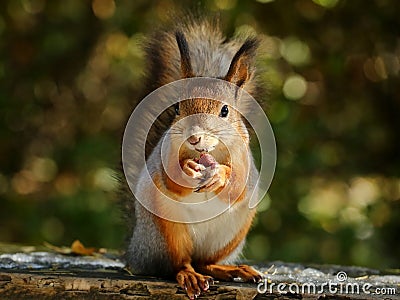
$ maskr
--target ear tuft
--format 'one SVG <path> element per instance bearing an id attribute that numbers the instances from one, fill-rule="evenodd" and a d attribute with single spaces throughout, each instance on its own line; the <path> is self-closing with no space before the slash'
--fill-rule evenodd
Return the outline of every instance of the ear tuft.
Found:
<path id="1" fill-rule="evenodd" d="M 185 78 L 194 77 L 194 76 L 191 64 L 190 53 L 187 41 L 184 35 L 181 31 L 177 31 L 175 34 L 176 39 L 180 53 L 181 61 L 181 70 L 183 78 Z"/>
<path id="2" fill-rule="evenodd" d="M 255 55 L 257 49 L 259 45 L 259 40 L 255 38 L 248 38 L 243 44 L 234 56 L 232 60 L 228 71 L 224 79 L 237 85 L 240 87 L 250 78 L 251 74 L 251 68 L 250 64 L 252 59 Z"/>

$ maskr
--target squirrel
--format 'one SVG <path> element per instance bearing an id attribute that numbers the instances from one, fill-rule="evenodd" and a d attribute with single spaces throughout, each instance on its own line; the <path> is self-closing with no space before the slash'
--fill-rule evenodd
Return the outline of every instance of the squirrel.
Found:
<path id="1" fill-rule="evenodd" d="M 129 267 L 134 274 L 161 276 L 174 276 L 179 286 L 185 290 L 191 300 L 210 287 L 214 279 L 229 281 L 240 277 L 243 281 L 256 282 L 262 280 L 262 274 L 248 265 L 235 265 L 244 245 L 246 236 L 252 224 L 256 212 L 255 208 L 249 208 L 248 202 L 252 192 L 256 191 L 258 172 L 251 155 L 249 144 L 249 134 L 245 121 L 233 106 L 219 101 L 201 98 L 192 98 L 177 103 L 155 123 L 146 142 L 146 161 L 149 178 L 140 173 L 136 187 L 135 197 L 146 199 L 156 204 L 161 202 L 161 194 L 167 195 L 176 202 L 188 203 L 215 198 L 224 203 L 230 203 L 232 196 L 235 200 L 229 209 L 213 218 L 197 223 L 178 222 L 165 219 L 149 211 L 137 200 L 132 196 L 128 197 L 130 218 L 134 216 L 135 222 L 125 256 Z M 255 59 L 260 40 L 254 36 L 226 39 L 219 28 L 218 20 L 203 19 L 182 21 L 173 29 L 158 32 L 148 43 L 145 49 L 149 74 L 146 84 L 149 91 L 180 79 L 202 77 L 217 78 L 232 84 L 252 95 L 257 89 Z M 189 184 L 183 184 L 170 177 L 171 174 L 177 178 L 187 176 Z M 227 130 L 214 121 L 218 118 L 229 124 L 231 129 Z M 191 118 L 186 122 L 185 118 L 195 116 L 202 113 L 203 118 Z M 163 141 L 168 144 L 167 151 L 161 151 Z M 163 166 L 161 155 L 164 155 L 169 163 Z M 171 128 L 176 125 L 172 137 Z M 159 205 L 160 211 L 164 207 Z"/>

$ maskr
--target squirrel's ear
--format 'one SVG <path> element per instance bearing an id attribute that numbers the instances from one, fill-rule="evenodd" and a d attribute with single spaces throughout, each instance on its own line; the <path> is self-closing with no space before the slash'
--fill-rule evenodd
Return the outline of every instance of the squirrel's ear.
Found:
<path id="1" fill-rule="evenodd" d="M 191 64 L 190 54 L 188 44 L 186 39 L 184 35 L 181 31 L 177 31 L 175 34 L 176 40 L 179 48 L 180 54 L 181 66 L 181 70 L 183 78 L 185 78 L 194 77 L 194 76 Z"/>
<path id="2" fill-rule="evenodd" d="M 255 54 L 257 48 L 260 42 L 255 38 L 248 38 L 234 56 L 231 62 L 228 72 L 224 78 L 225 80 L 235 84 L 240 87 L 250 78 L 251 74 L 251 61 Z"/>

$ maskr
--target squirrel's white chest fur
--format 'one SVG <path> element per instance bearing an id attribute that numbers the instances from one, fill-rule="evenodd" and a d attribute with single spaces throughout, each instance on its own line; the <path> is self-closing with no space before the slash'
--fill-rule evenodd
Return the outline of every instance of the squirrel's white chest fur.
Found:
<path id="1" fill-rule="evenodd" d="M 233 205 L 221 214 L 206 221 L 188 224 L 188 230 L 193 242 L 193 259 L 206 259 L 225 247 L 230 242 L 235 238 L 248 220 L 249 209 L 247 206 L 246 200 Z M 200 202 L 208 199 L 215 195 L 212 193 L 194 193 L 179 200 L 185 202 Z M 243 243 L 238 248 L 227 260 L 234 260 L 238 254 L 240 254 Z"/>

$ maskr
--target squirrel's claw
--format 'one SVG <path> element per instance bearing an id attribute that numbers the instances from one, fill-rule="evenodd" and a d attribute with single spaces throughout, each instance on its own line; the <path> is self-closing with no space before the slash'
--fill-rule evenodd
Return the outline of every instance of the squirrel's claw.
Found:
<path id="1" fill-rule="evenodd" d="M 180 287 L 184 289 L 190 299 L 195 299 L 200 295 L 201 291 L 205 291 L 209 289 L 209 286 L 213 279 L 209 276 L 205 276 L 191 270 L 185 269 L 177 273 L 176 279 Z"/>
<path id="2" fill-rule="evenodd" d="M 204 290 L 202 291 L 207 291 L 209 289 L 210 285 L 213 285 L 214 283 L 214 281 L 212 277 L 208 276 L 203 276 L 205 279 L 205 281 L 201 281 L 200 283 L 200 287 Z"/>

